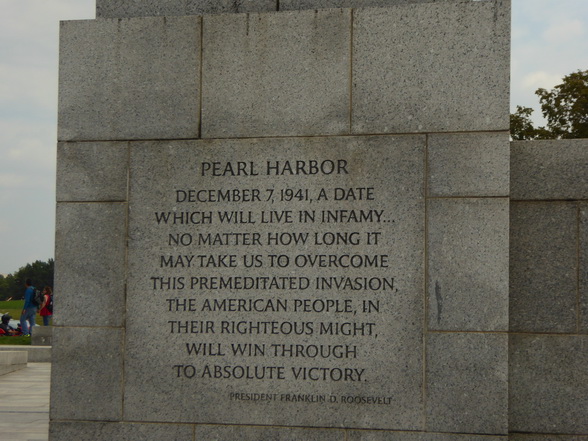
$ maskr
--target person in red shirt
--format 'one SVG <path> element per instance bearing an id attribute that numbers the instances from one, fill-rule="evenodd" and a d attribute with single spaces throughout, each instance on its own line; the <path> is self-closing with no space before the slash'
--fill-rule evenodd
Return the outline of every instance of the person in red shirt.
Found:
<path id="1" fill-rule="evenodd" d="M 48 327 L 53 312 L 52 305 L 53 307 L 52 295 L 53 297 L 52 288 L 46 285 L 43 291 L 43 303 L 40 310 L 40 314 L 43 319 L 43 325 Z"/>

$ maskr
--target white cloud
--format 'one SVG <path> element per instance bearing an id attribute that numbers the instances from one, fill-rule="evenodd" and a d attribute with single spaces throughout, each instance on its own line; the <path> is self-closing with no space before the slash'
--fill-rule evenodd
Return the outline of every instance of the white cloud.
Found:
<path id="1" fill-rule="evenodd" d="M 537 71 L 526 74 L 522 79 L 521 84 L 525 89 L 534 93 L 537 88 L 552 89 L 556 85 L 561 83 L 564 75 L 558 73 L 554 74 L 548 72 L 542 71 Z"/>
<path id="2" fill-rule="evenodd" d="M 52 256 L 54 247 L 55 179 L 55 163 L 57 112 L 57 93 L 59 20 L 94 18 L 95 0 L 3 0 L 0 18 L 0 203 L 3 207 L 0 211 L 0 272 L 10 272 L 35 259 L 46 259 Z"/>
<path id="3" fill-rule="evenodd" d="M 585 23 L 584 23 L 578 19 L 569 19 L 567 20 L 563 20 L 550 25 L 543 33 L 543 37 L 547 42 L 552 44 L 565 43 L 569 42 L 573 43 L 582 38 L 585 32 Z"/>
<path id="4" fill-rule="evenodd" d="M 56 133 L 56 129 L 54 124 L 31 120 L 27 121 L 20 120 L 16 121 L 4 121 L 0 120 L 0 131 L 3 139 L 1 149 L 3 161 L 0 169 L 6 167 L 12 169 L 28 168 L 32 167 L 38 170 L 53 170 L 55 166 Z"/>
<path id="5" fill-rule="evenodd" d="M 11 109 L 21 109 L 26 108 L 33 109 L 35 113 L 45 112 L 52 114 L 56 112 L 55 105 L 57 98 L 57 68 L 53 66 L 35 67 L 25 66 L 17 64 L 9 64 L 10 61 L 4 59 L 4 63 L 0 65 L 0 104 L 3 109 L 3 113 L 7 112 Z"/>
<path id="6" fill-rule="evenodd" d="M 26 185 L 26 179 L 25 175 L 21 172 L 0 172 L 0 189 L 13 189 L 22 187 Z"/>

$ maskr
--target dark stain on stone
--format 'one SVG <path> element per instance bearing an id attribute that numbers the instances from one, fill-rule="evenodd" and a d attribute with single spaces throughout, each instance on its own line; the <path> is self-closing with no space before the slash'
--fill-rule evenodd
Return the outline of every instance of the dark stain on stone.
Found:
<path id="1" fill-rule="evenodd" d="M 441 293 L 441 288 L 438 281 L 436 281 L 435 286 L 435 293 L 437 305 L 437 320 L 438 324 L 440 324 L 442 312 L 443 301 Z"/>

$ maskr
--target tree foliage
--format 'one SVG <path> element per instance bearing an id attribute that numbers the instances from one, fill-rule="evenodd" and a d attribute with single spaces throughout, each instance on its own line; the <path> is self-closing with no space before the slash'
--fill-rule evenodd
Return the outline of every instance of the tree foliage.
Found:
<path id="1" fill-rule="evenodd" d="M 30 278 L 36 288 L 41 289 L 47 285 L 53 287 L 54 277 L 54 259 L 49 259 L 45 262 L 38 260 L 31 264 L 26 265 L 12 274 L 8 274 L 6 277 L 0 276 L 0 300 L 5 300 L 10 298 L 15 299 L 22 299 L 24 295 L 24 283 L 27 278 Z"/>
<path id="2" fill-rule="evenodd" d="M 550 92 L 540 87 L 535 93 L 539 97 L 542 113 L 547 121 L 547 127 L 535 127 L 530 119 L 534 109 L 518 106 L 516 112 L 510 116 L 511 137 L 516 140 L 559 139 L 588 138 L 588 70 L 580 70 L 564 77 L 561 84 L 554 87 Z"/>
<path id="3" fill-rule="evenodd" d="M 513 140 L 530 140 L 549 139 L 553 139 L 552 133 L 543 127 L 535 128 L 531 120 L 531 116 L 534 110 L 532 108 L 520 106 L 517 105 L 517 111 L 513 114 L 510 115 L 510 127 L 511 135 Z"/>

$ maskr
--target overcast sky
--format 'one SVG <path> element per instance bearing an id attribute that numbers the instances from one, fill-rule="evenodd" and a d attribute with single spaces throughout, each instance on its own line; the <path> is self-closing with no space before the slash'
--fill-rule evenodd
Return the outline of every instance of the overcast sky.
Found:
<path id="1" fill-rule="evenodd" d="M 54 256 L 56 124 L 57 103 L 58 27 L 59 20 L 92 19 L 95 14 L 95 0 L 0 0 L 2 11 L 0 18 L 0 274 L 12 273 L 21 267 L 36 260 L 46 260 Z M 576 70 L 588 68 L 588 0 L 513 0 L 512 32 L 511 111 L 518 104 L 534 108 L 540 113 L 535 90 L 540 87 L 549 89 L 560 83 L 563 76 Z"/>

